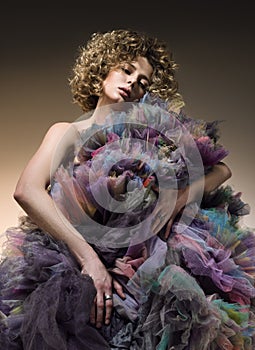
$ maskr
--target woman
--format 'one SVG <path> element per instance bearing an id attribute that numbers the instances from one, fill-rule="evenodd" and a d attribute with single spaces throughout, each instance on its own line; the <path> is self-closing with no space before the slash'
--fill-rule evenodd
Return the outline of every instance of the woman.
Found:
<path id="1" fill-rule="evenodd" d="M 188 251 L 187 234 L 184 230 L 184 243 L 176 242 L 182 224 L 180 218 L 188 203 L 198 214 L 191 215 L 194 220 L 188 225 L 193 235 L 203 228 L 204 239 L 203 244 L 214 241 L 210 249 L 204 248 L 207 252 L 217 248 L 223 255 L 224 246 L 210 235 L 210 217 L 205 208 L 226 206 L 239 207 L 238 217 L 245 206 L 230 190 L 218 189 L 231 175 L 229 168 L 221 161 L 227 153 L 217 144 L 216 125 L 199 121 L 194 129 L 191 120 L 182 113 L 183 102 L 175 78 L 176 65 L 164 42 L 130 30 L 115 30 L 104 33 L 95 33 L 81 51 L 74 67 L 74 76 L 70 81 L 74 99 L 86 114 L 84 119 L 75 123 L 57 123 L 49 129 L 41 145 L 22 173 L 13 196 L 28 215 L 19 228 L 10 230 L 5 250 L 10 253 L 1 263 L 1 301 L 0 308 L 3 320 L 1 324 L 0 343 L 5 349 L 111 349 L 167 349 L 171 347 L 178 349 L 222 349 L 233 344 L 249 342 L 253 335 L 247 318 L 251 310 L 242 310 L 235 305 L 236 318 L 246 318 L 247 328 L 229 316 L 228 323 L 223 321 L 223 307 L 217 307 L 213 300 L 224 298 L 231 305 L 231 288 L 222 289 L 208 273 L 196 272 L 198 265 L 182 253 L 182 248 Z M 100 133 L 92 137 L 92 145 L 87 135 L 78 153 L 76 148 L 77 140 L 95 125 L 104 125 L 113 105 L 122 106 L 123 102 L 131 105 L 142 100 L 157 107 L 159 101 L 163 101 L 158 108 L 170 111 L 188 128 L 192 130 L 206 170 L 205 176 L 180 185 L 183 173 L 177 181 L 177 194 L 172 188 L 166 189 L 158 199 L 158 205 L 149 207 L 149 214 L 153 211 L 154 218 L 150 229 L 153 234 L 137 244 L 111 249 L 86 240 L 86 236 L 74 217 L 77 207 L 71 208 L 72 201 L 68 186 L 75 183 L 75 197 L 83 196 L 81 202 L 85 213 L 104 224 L 104 216 L 110 212 L 97 210 L 88 194 L 80 191 L 79 174 L 101 147 Z M 200 293 L 178 299 L 173 291 L 178 283 L 166 289 L 158 282 L 175 278 L 174 273 L 192 284 L 194 275 Z M 118 177 L 115 169 L 108 185 L 116 199 L 123 198 L 123 173 Z M 200 322 L 194 322 L 203 316 L 213 329 L 205 342 L 203 337 L 197 337 Z M 184 307 L 189 299 L 191 304 L 200 299 L 201 313 L 196 314 L 193 308 Z M 212 139 L 215 145 L 213 161 L 205 163 L 205 156 L 212 145 Z M 169 307 L 166 313 L 172 322 L 158 320 L 166 302 Z M 195 207 L 201 196 L 201 189 L 204 190 L 203 204 L 205 212 Z M 149 270 L 151 282 L 143 284 L 142 274 Z M 149 186 L 158 195 L 154 177 Z M 154 258 L 161 255 L 155 251 L 162 252 L 162 256 L 152 269 Z M 72 164 L 71 175 L 65 171 L 71 158 Z M 230 319 L 235 326 L 236 333 L 230 334 Z M 178 309 L 179 317 L 171 319 L 170 314 Z M 219 256 L 214 259 L 223 262 L 227 258 L 225 253 L 223 261 Z M 169 206 L 175 192 L 174 206 Z M 196 235 L 194 247 L 200 244 Z M 242 305 L 244 301 L 235 299 L 236 303 Z M 189 313 L 189 323 L 183 320 Z M 248 286 L 252 290 L 250 300 L 254 296 L 252 286 Z M 139 162 L 139 171 L 145 165 Z M 249 350 L 251 345 L 241 345 Z M 209 291 L 204 287 L 210 283 Z M 252 276 L 246 278 L 251 282 Z M 139 290 L 134 287 L 136 282 Z"/>

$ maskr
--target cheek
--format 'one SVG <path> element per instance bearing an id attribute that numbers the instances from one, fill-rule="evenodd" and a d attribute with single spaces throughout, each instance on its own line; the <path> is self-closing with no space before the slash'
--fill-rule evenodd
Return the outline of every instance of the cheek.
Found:
<path id="1" fill-rule="evenodd" d="M 110 93 L 112 86 L 111 80 L 110 79 L 106 79 L 103 83 L 102 85 L 102 89 L 105 94 Z"/>
<path id="2" fill-rule="evenodd" d="M 120 80 L 118 75 L 113 71 L 112 73 L 111 71 L 103 82 L 103 89 L 108 88 L 114 87 L 118 82 Z"/>
<path id="3" fill-rule="evenodd" d="M 143 90 L 138 89 L 137 94 L 136 92 L 136 96 L 140 99 L 144 96 L 146 92 Z"/>
<path id="4" fill-rule="evenodd" d="M 121 74 L 119 72 L 115 71 L 111 71 L 108 75 L 106 79 L 105 80 L 109 85 L 109 83 L 112 84 L 115 82 L 120 80 L 121 78 Z"/>

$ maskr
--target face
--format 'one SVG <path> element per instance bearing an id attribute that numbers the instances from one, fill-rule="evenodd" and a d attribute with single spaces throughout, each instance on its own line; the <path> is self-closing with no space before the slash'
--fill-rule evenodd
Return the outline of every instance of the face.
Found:
<path id="1" fill-rule="evenodd" d="M 123 102 L 130 102 L 137 101 L 143 97 L 146 91 L 150 84 L 150 80 L 153 72 L 153 68 L 145 57 L 138 57 L 135 61 L 123 63 L 117 67 L 111 70 L 106 78 L 103 83 L 103 90 L 102 94 L 99 98 L 97 106 L 101 106 L 114 103 Z"/>

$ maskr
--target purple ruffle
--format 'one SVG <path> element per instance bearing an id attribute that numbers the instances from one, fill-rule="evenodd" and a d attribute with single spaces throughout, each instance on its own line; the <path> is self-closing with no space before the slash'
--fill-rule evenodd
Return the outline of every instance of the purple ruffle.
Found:
<path id="1" fill-rule="evenodd" d="M 191 349 L 200 350 L 211 349 L 228 350 L 239 347 L 248 350 L 254 346 L 255 326 L 254 318 L 255 238 L 253 231 L 243 230 L 237 225 L 239 217 L 248 213 L 248 206 L 242 202 L 240 193 L 234 194 L 230 187 L 223 187 L 204 197 L 200 208 L 193 203 L 175 218 L 167 243 L 151 233 L 152 213 L 157 203 L 160 191 L 166 188 L 181 189 L 201 175 L 200 170 L 207 172 L 228 154 L 227 150 L 219 144 L 218 123 L 191 119 L 183 113 L 168 112 L 162 102 L 152 99 L 150 104 L 144 104 L 141 110 L 136 106 L 129 120 L 126 111 L 109 120 L 105 127 L 95 125 L 81 134 L 81 140 L 75 154 L 76 162 L 63 162 L 54 175 L 50 193 L 58 208 L 87 240 L 87 234 L 97 239 L 89 242 L 114 278 L 122 284 L 126 295 L 125 301 L 113 292 L 114 308 L 110 325 L 98 329 L 88 320 L 96 292 L 92 279 L 88 276 L 82 276 L 78 265 L 66 245 L 54 239 L 37 227 L 26 229 L 20 227 L 9 229 L 0 269 L 0 348 L 7 350 L 51 350 L 55 349 L 72 350 L 100 349 L 159 350 L 167 349 L 184 350 Z M 106 232 L 99 232 L 97 224 L 107 228 L 111 243 L 123 243 L 122 228 L 128 228 L 132 237 L 128 245 L 112 246 L 103 240 Z M 151 219 L 139 227 L 139 243 L 131 227 L 144 222 L 146 217 Z M 107 197 L 107 207 L 96 199 Z M 127 210 L 115 211 L 117 205 Z M 200 155 L 197 159 L 193 158 L 195 151 Z M 200 158 L 202 169 L 196 166 Z M 91 131 L 91 138 L 86 138 Z"/>

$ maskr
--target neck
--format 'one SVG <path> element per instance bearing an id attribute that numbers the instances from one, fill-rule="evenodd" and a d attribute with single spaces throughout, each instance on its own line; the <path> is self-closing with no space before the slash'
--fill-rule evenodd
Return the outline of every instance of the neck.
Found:
<path id="1" fill-rule="evenodd" d="M 97 124 L 104 124 L 107 116 L 111 114 L 114 118 L 114 113 L 127 112 L 130 107 L 135 103 L 129 102 L 120 102 L 118 103 L 105 104 L 103 105 L 97 104 L 97 105 L 92 115 L 92 122 L 94 122 Z"/>
<path id="2" fill-rule="evenodd" d="M 101 106 L 97 105 L 91 117 L 92 122 L 96 123 L 97 124 L 104 124 L 106 116 L 110 113 L 112 109 L 111 105 L 105 105 Z"/>

